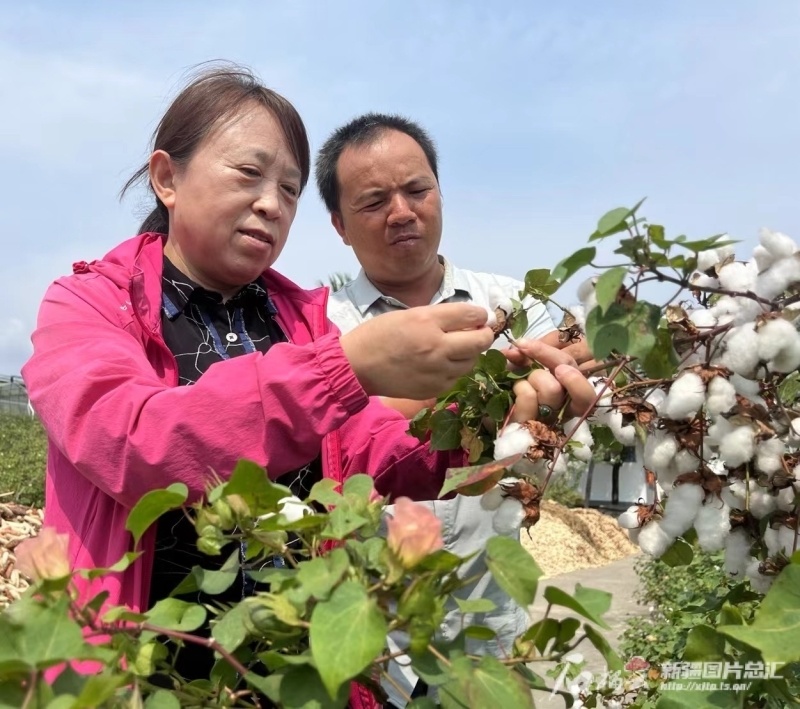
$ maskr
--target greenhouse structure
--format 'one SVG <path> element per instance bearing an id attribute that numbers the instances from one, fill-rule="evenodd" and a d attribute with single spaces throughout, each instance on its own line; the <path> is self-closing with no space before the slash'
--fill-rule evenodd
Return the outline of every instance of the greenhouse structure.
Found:
<path id="1" fill-rule="evenodd" d="M 8 413 L 33 416 L 33 411 L 30 405 L 25 384 L 19 375 L 4 375 L 0 374 L 0 413 Z"/>

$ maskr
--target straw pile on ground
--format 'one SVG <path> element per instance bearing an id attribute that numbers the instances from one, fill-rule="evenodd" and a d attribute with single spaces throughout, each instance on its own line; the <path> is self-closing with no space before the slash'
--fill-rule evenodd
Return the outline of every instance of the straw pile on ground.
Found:
<path id="1" fill-rule="evenodd" d="M 521 534 L 522 544 L 532 555 L 547 577 L 580 569 L 598 567 L 639 552 L 639 547 L 631 542 L 625 530 L 619 527 L 614 517 L 594 509 L 582 508 L 569 508 L 547 499 L 540 506 L 541 517 L 537 524 Z"/>

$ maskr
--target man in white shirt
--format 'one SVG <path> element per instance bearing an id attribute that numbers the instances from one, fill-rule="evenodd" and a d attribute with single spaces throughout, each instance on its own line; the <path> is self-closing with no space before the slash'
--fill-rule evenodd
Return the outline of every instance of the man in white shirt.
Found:
<path id="1" fill-rule="evenodd" d="M 509 277 L 460 269 L 438 253 L 442 231 L 442 202 L 439 188 L 435 145 L 418 124 L 396 115 L 368 114 L 355 119 L 334 132 L 320 150 L 316 163 L 317 187 L 331 215 L 331 222 L 345 243 L 353 248 L 362 268 L 357 277 L 329 297 L 328 316 L 344 333 L 378 314 L 429 304 L 469 301 L 489 307 L 489 288 L 498 286 L 511 298 L 518 299 L 524 284 Z M 478 578 L 457 594 L 462 598 L 489 598 L 497 608 L 472 618 L 472 623 L 490 626 L 496 633 L 496 639 L 483 643 L 469 641 L 470 652 L 489 652 L 502 658 L 510 654 L 512 641 L 527 626 L 528 616 L 497 585 L 486 567 L 482 553 L 465 563 L 462 577 Z M 427 504 L 442 521 L 445 548 L 462 557 L 483 549 L 488 538 L 495 535 L 492 525 L 492 514 L 481 507 L 479 498 L 458 496 L 450 500 L 431 501 Z M 543 304 L 527 301 L 529 327 L 523 338 L 538 339 L 559 347 L 558 334 Z M 389 673 L 407 695 L 418 694 L 422 685 L 410 670 L 392 662 Z M 461 629 L 461 615 L 453 604 L 441 629 L 443 638 L 453 639 Z M 429 403 L 387 399 L 387 403 L 410 416 Z M 388 682 L 384 686 L 394 706 L 403 707 L 407 700 Z M 499 338 L 494 347 L 508 346 L 506 338 Z"/>

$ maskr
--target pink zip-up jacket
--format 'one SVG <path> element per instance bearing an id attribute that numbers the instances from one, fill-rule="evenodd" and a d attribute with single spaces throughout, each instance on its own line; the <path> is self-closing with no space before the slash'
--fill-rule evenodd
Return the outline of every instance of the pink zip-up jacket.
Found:
<path id="1" fill-rule="evenodd" d="M 30 399 L 49 436 L 44 523 L 68 534 L 71 568 L 108 567 L 132 549 L 132 539 L 124 524 L 129 510 L 147 492 L 178 481 L 187 484 L 190 503 L 201 497 L 214 471 L 224 478 L 242 457 L 266 466 L 272 479 L 303 465 L 321 451 L 324 476 L 340 482 L 359 471 L 373 475 L 379 493 L 435 500 L 447 466 L 464 464 L 461 453 L 436 453 L 407 434 L 407 419 L 366 395 L 342 350 L 337 329 L 326 317 L 327 287 L 307 292 L 271 269 L 264 274 L 269 294 L 278 311 L 277 319 L 289 342 L 274 344 L 266 354 L 252 353 L 213 365 L 192 386 L 178 386 L 177 364 L 161 335 L 163 235 L 147 233 L 125 241 L 100 261 L 75 263 L 73 275 L 57 280 L 46 292 L 33 337 L 34 353 L 22 370 Z M 84 597 L 107 589 L 110 604 L 123 604 L 135 610 L 143 609 L 148 599 L 156 527 L 152 527 L 141 540 L 142 557 L 125 572 L 105 576 L 80 589 Z"/>

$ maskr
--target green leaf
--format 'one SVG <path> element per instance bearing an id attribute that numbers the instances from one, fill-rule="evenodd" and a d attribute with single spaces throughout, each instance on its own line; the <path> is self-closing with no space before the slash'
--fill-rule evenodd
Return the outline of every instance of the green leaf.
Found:
<path id="1" fill-rule="evenodd" d="M 495 631 L 488 627 L 477 625 L 471 625 L 466 627 L 464 631 L 465 636 L 474 639 L 482 641 L 490 641 L 496 637 Z"/>
<path id="2" fill-rule="evenodd" d="M 529 295 L 539 300 L 541 300 L 557 291 L 560 286 L 559 282 L 553 279 L 548 269 L 535 269 L 528 272 L 525 277 L 525 295 Z"/>
<path id="3" fill-rule="evenodd" d="M 326 478 L 314 484 L 310 491 L 307 502 L 315 501 L 325 506 L 335 506 L 341 502 L 342 496 L 335 488 L 339 486 L 339 482 Z"/>
<path id="4" fill-rule="evenodd" d="M 800 644 L 797 639 L 800 635 L 800 565 L 790 564 L 783 569 L 769 590 L 755 614 L 754 621 L 748 626 L 729 625 L 717 627 L 718 632 L 745 643 L 761 652 L 765 662 L 778 662 L 781 666 L 788 663 L 800 661 Z"/>
<path id="5" fill-rule="evenodd" d="M 281 705 L 295 709 L 342 709 L 347 706 L 349 698 L 349 684 L 345 683 L 340 686 L 334 698 L 329 695 L 318 671 L 310 666 L 306 665 L 294 667 L 287 671 L 280 684 L 280 691 Z"/>
<path id="6" fill-rule="evenodd" d="M 132 533 L 136 546 L 146 530 L 161 516 L 171 510 L 181 507 L 185 502 L 188 496 L 188 487 L 182 483 L 173 483 L 165 489 L 151 491 L 145 494 L 130 511 L 126 523 L 126 529 Z"/>
<path id="7" fill-rule="evenodd" d="M 353 581 L 346 581 L 335 590 L 328 600 L 317 604 L 312 614 L 309 634 L 311 651 L 321 678 L 331 698 L 337 697 L 341 686 L 367 668 L 385 647 L 387 630 L 386 621 L 374 598 L 370 597 L 361 585 Z"/>
<path id="8" fill-rule="evenodd" d="M 326 539 L 342 540 L 365 525 L 370 521 L 367 518 L 355 512 L 346 505 L 339 505 L 333 509 L 328 518 L 328 523 L 320 535 Z"/>
<path id="9" fill-rule="evenodd" d="M 637 303 L 629 310 L 616 303 L 611 304 L 605 314 L 598 308 L 592 309 L 588 315 L 586 325 L 588 343 L 595 359 L 604 359 L 615 351 L 639 358 L 645 358 L 650 352 L 655 344 L 657 331 L 661 315 L 659 307 L 642 301 Z"/>
<path id="10" fill-rule="evenodd" d="M 508 668 L 491 655 L 484 655 L 474 668 L 465 657 L 452 664 L 453 672 L 459 685 L 460 694 L 466 698 L 466 707 L 501 707 L 505 709 L 534 709 L 533 699 L 530 691 L 518 673 Z M 442 692 L 448 687 L 449 683 L 442 688 Z M 457 701 L 457 694 L 452 697 Z"/>
<path id="11" fill-rule="evenodd" d="M 165 690 L 157 690 L 147 698 L 144 704 L 144 709 L 180 709 L 180 703 L 179 701 L 172 692 Z"/>
<path id="12" fill-rule="evenodd" d="M 219 595 L 229 588 L 236 581 L 241 569 L 239 561 L 239 549 L 237 548 L 232 553 L 219 570 L 208 570 L 198 566 L 194 566 L 191 571 L 169 595 L 176 596 L 195 592 L 199 590 L 212 595 Z"/>
<path id="13" fill-rule="evenodd" d="M 741 700 L 737 698 L 737 694 L 729 689 L 720 689 L 704 691 L 691 689 L 698 683 L 698 680 L 673 680 L 668 683 L 669 691 L 664 691 L 655 705 L 655 709 L 716 709 L 729 709 L 741 707 Z M 702 679 L 703 684 L 720 684 L 722 680 Z"/>
<path id="14" fill-rule="evenodd" d="M 580 269 L 590 264 L 596 256 L 596 247 L 583 247 L 557 264 L 553 270 L 551 276 L 552 278 L 562 284 Z"/>
<path id="15" fill-rule="evenodd" d="M 442 497 L 453 491 L 457 491 L 461 494 L 468 496 L 477 496 L 481 495 L 490 489 L 501 479 L 508 474 L 508 469 L 522 458 L 521 453 L 510 457 L 480 465 L 447 469 L 443 486 L 438 497 Z"/>
<path id="16" fill-rule="evenodd" d="M 373 478 L 365 474 L 356 474 L 349 477 L 344 483 L 342 491 L 345 496 L 351 496 L 356 498 L 361 501 L 368 502 L 370 496 L 374 489 L 374 482 Z"/>
<path id="17" fill-rule="evenodd" d="M 545 589 L 544 596 L 549 603 L 566 607 L 578 613 L 604 629 L 610 629 L 601 616 L 610 608 L 611 594 L 599 590 L 583 587 L 576 583 L 576 589 L 573 596 L 556 587 L 550 586 Z"/>
<path id="18" fill-rule="evenodd" d="M 298 566 L 297 580 L 311 596 L 319 600 L 325 600 L 348 569 L 351 562 L 346 551 L 341 548 L 337 548 L 324 556 L 301 562 Z"/>
<path id="19" fill-rule="evenodd" d="M 609 306 L 617 300 L 620 288 L 628 272 L 627 267 L 615 267 L 606 271 L 599 277 L 595 287 L 598 306 L 604 313 Z"/>
<path id="20" fill-rule="evenodd" d="M 786 377 L 778 386 L 778 391 L 781 402 L 784 406 L 793 406 L 800 396 L 800 372 L 793 372 Z"/>
<path id="21" fill-rule="evenodd" d="M 592 626 L 584 623 L 583 628 L 587 638 L 600 653 L 604 659 L 607 667 L 609 671 L 619 671 L 623 670 L 624 665 L 623 661 L 603 635 Z"/>
<path id="22" fill-rule="evenodd" d="M 665 230 L 663 226 L 651 224 L 649 225 L 647 230 L 648 236 L 652 242 L 660 248 L 666 249 L 673 243 L 665 238 Z"/>
<path id="23" fill-rule="evenodd" d="M 265 469 L 254 462 L 242 459 L 237 464 L 230 478 L 224 487 L 224 495 L 230 495 L 237 494 L 242 496 L 254 513 L 261 513 L 278 510 L 278 502 L 283 498 L 293 494 L 288 487 L 273 483 L 269 478 Z"/>
<path id="24" fill-rule="evenodd" d="M 461 422 L 459 416 L 449 409 L 444 409 L 435 412 L 431 417 L 430 426 L 432 432 L 430 446 L 432 450 L 453 450 L 460 448 L 461 437 L 460 433 L 461 429 Z"/>
<path id="25" fill-rule="evenodd" d="M 690 662 L 695 661 L 705 661 L 724 660 L 726 643 L 725 638 L 709 625 L 697 625 L 689 630 L 682 659 Z"/>
<path id="26" fill-rule="evenodd" d="M 485 613 L 495 610 L 496 605 L 490 598 L 461 599 L 454 596 L 454 599 L 462 614 Z"/>
<path id="27" fill-rule="evenodd" d="M 669 331 L 665 328 L 659 328 L 656 334 L 656 343 L 650 352 L 645 358 L 642 365 L 648 377 L 655 379 L 662 379 L 671 378 L 677 370 L 679 359 L 676 354 L 672 344 L 672 337 Z"/>
<path id="28" fill-rule="evenodd" d="M 560 623 L 556 620 L 552 618 L 546 617 L 531 625 L 528 629 L 519 639 L 524 642 L 533 642 L 535 647 L 541 653 L 543 654 L 549 642 L 557 637 L 560 629 Z"/>
<path id="29" fill-rule="evenodd" d="M 599 238 L 607 236 L 625 230 L 627 226 L 626 220 L 630 212 L 628 208 L 621 207 L 611 210 L 602 216 L 598 222 L 596 233 Z M 594 241 L 594 235 L 589 239 Z"/>
<path id="30" fill-rule="evenodd" d="M 142 552 L 127 552 L 121 559 L 111 566 L 106 568 L 96 568 L 79 570 L 79 574 L 85 578 L 92 580 L 96 578 L 104 576 L 110 573 L 119 573 L 126 570 L 133 562 L 141 556 Z"/>
<path id="31" fill-rule="evenodd" d="M 240 603 L 235 605 L 217 620 L 212 623 L 211 632 L 212 637 L 219 643 L 222 648 L 230 652 L 234 651 L 244 642 L 248 635 L 245 622 L 248 617 L 250 610 L 245 603 Z"/>
<path id="32" fill-rule="evenodd" d="M 686 566 L 690 564 L 693 558 L 694 554 L 692 546 L 682 539 L 676 539 L 675 541 L 660 558 L 660 561 L 670 567 Z"/>
<path id="33" fill-rule="evenodd" d="M 511 397 L 508 391 L 502 391 L 491 397 L 484 409 L 484 413 L 489 416 L 494 420 L 499 422 L 504 420 L 511 405 Z"/>
<path id="34" fill-rule="evenodd" d="M 149 623 L 163 628 L 184 632 L 192 632 L 202 626 L 206 619 L 207 612 L 202 606 L 173 598 L 167 598 L 159 601 L 147 613 Z"/>
<path id="35" fill-rule="evenodd" d="M 486 545 L 486 563 L 495 580 L 504 591 L 521 606 L 526 607 L 532 604 L 536 594 L 538 581 L 542 575 L 542 571 L 528 552 L 515 540 L 506 537 L 496 536 L 489 539 Z"/>
<path id="36" fill-rule="evenodd" d="M 63 596 L 54 606 L 46 607 L 32 604 L 26 609 L 25 622 L 21 632 L 15 632 L 16 657 L 30 667 L 41 669 L 81 656 L 84 644 L 80 626 L 70 618 L 68 611 L 69 597 Z M 8 642 L 8 637 L 4 636 L 4 644 Z"/>
<path id="37" fill-rule="evenodd" d="M 529 324 L 528 315 L 526 309 L 520 309 L 514 312 L 513 323 L 510 328 L 512 337 L 515 339 L 519 339 L 523 337 L 528 330 Z"/>

